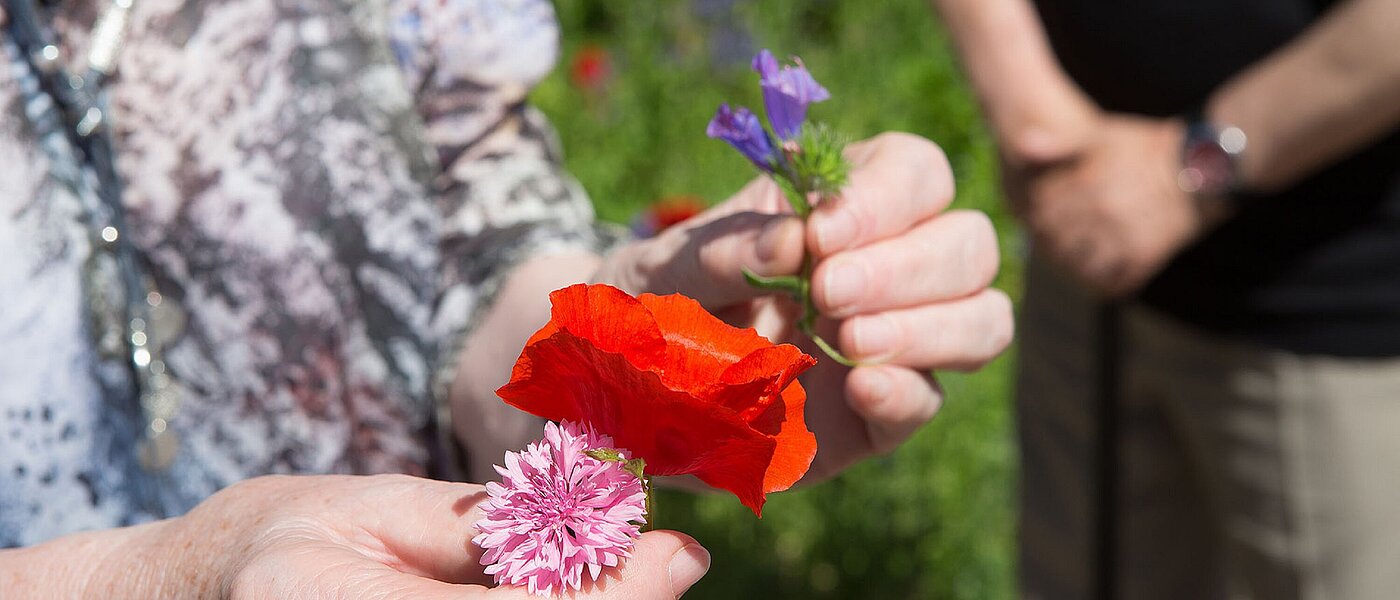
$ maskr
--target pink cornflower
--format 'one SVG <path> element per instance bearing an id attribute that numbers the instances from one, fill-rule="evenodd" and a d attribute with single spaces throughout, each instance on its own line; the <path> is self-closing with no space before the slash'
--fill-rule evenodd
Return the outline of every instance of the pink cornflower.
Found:
<path id="1" fill-rule="evenodd" d="M 612 447 L 613 439 L 566 420 L 562 424 L 546 423 L 544 438 L 521 452 L 506 452 L 505 467 L 496 466 L 504 481 L 486 483 L 489 498 L 482 504 L 486 515 L 475 524 L 480 533 L 471 540 L 485 551 L 480 561 L 498 584 L 526 585 L 532 594 L 544 595 L 580 588 L 586 566 L 589 580 L 596 580 L 603 567 L 613 567 L 629 556 L 645 514 L 645 488 L 640 477 L 624 469 L 624 463 L 590 457 L 585 451 Z M 623 462 L 630 458 L 624 450 L 616 451 Z"/>

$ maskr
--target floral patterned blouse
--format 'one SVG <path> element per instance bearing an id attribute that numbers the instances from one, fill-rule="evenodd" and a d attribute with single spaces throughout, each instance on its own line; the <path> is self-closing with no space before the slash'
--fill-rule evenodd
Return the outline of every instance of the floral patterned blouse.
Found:
<path id="1" fill-rule="evenodd" d="M 0 350 L 0 547 L 31 544 L 72 531 L 125 525 L 182 513 L 221 487 L 251 476 L 273 473 L 433 473 L 435 389 L 450 380 L 459 342 L 508 269 L 529 255 L 610 245 L 580 187 L 561 170 L 557 145 L 545 121 L 523 103 L 526 92 L 555 64 L 558 29 L 548 0 L 137 0 L 116 77 L 108 87 L 129 232 L 160 290 L 186 310 L 186 326 L 164 350 L 168 369 L 184 390 L 170 428 L 180 433 L 181 449 L 169 471 L 147 472 L 135 457 L 143 425 L 127 368 L 97 352 L 86 310 L 83 269 L 94 239 L 83 221 L 83 191 L 55 176 L 74 154 L 65 137 L 34 117 L 53 107 L 34 94 L 35 76 L 11 39 L 0 34 Z M 83 56 L 87 34 L 106 0 L 58 0 L 45 6 L 66 56 Z"/>

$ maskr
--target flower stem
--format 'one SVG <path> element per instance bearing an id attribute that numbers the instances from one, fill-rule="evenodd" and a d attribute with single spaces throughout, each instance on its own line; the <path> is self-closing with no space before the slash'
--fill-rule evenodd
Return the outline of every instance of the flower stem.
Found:
<path id="1" fill-rule="evenodd" d="M 856 362 L 846 357 L 842 353 L 815 332 L 815 321 L 820 314 L 816 307 L 811 294 L 811 283 L 814 266 L 810 253 L 805 250 L 800 275 L 794 276 L 761 277 L 745 269 L 743 273 L 746 280 L 751 286 L 772 291 L 787 291 L 804 307 L 798 322 L 799 329 L 806 335 L 828 356 L 840 364 L 849 367 L 859 366 Z M 804 180 L 794 174 L 790 177 L 776 176 L 772 177 L 779 185 L 795 213 L 806 222 L 812 211 L 812 206 L 807 199 L 811 186 L 803 184 Z"/>
<path id="2" fill-rule="evenodd" d="M 800 279 L 802 283 L 802 291 L 800 295 L 800 299 L 803 305 L 803 313 L 799 320 L 799 329 L 805 334 L 828 356 L 840 364 L 849 367 L 856 367 L 858 363 L 846 357 L 837 349 L 815 332 L 815 322 L 819 314 L 811 294 L 811 283 L 814 266 L 809 253 L 804 256 Z"/>
<path id="3" fill-rule="evenodd" d="M 642 478 L 646 496 L 645 500 L 646 518 L 639 531 L 644 532 L 655 530 L 656 516 L 656 505 L 654 491 L 654 486 L 652 476 L 647 475 Z"/>

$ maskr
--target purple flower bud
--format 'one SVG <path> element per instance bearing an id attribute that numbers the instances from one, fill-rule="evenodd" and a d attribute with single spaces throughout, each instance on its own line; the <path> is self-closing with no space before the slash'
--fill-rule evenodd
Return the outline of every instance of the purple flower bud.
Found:
<path id="1" fill-rule="evenodd" d="M 797 135 L 805 118 L 807 105 L 831 98 L 829 92 L 818 83 L 798 60 L 796 66 L 781 66 L 772 54 L 765 48 L 754 57 L 752 67 L 761 77 L 760 84 L 768 117 L 775 133 L 781 140 L 789 140 Z"/>
<path id="2" fill-rule="evenodd" d="M 710 138 L 722 139 L 732 145 L 757 166 L 767 172 L 772 172 L 779 159 L 776 148 L 756 115 L 743 106 L 732 111 L 727 103 L 721 105 L 707 127 L 706 133 Z"/>

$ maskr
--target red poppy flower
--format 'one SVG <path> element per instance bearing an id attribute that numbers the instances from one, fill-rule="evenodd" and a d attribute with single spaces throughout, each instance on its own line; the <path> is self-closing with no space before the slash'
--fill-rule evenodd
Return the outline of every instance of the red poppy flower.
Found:
<path id="1" fill-rule="evenodd" d="M 634 235 L 640 238 L 647 238 L 652 237 L 673 226 L 680 224 L 704 211 L 706 207 L 702 199 L 692 195 L 680 195 L 666 198 L 660 201 L 638 214 L 631 224 L 631 228 Z"/>
<path id="2" fill-rule="evenodd" d="M 577 87 L 586 91 L 595 92 L 601 90 L 611 77 L 612 69 L 612 61 L 610 53 L 604 48 L 593 45 L 587 45 L 580 49 L 573 59 L 570 69 L 570 80 Z"/>
<path id="3" fill-rule="evenodd" d="M 787 489 L 805 474 L 816 452 L 816 440 L 804 421 L 805 392 L 795 378 L 816 361 L 792 345 L 775 345 L 750 329 L 733 328 L 706 312 L 696 301 L 680 295 L 632 297 L 611 286 L 579 284 L 552 293 L 552 320 L 529 340 L 508 383 L 497 393 L 512 406 L 551 420 L 584 421 L 645 461 L 649 475 L 693 474 L 710 485 L 732 492 L 758 515 L 768 493 Z"/>

